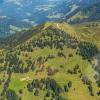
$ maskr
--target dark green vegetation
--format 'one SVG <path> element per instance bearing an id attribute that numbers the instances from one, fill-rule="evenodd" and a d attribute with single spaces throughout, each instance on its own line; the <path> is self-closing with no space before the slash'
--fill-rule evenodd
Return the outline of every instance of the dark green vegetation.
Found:
<path id="1" fill-rule="evenodd" d="M 44 100 L 46 97 L 50 97 L 50 99 L 54 99 L 55 98 L 57 100 L 66 100 L 66 98 L 64 98 L 61 96 L 61 92 L 65 92 L 65 93 L 69 91 L 69 90 L 72 86 L 72 82 L 70 81 L 63 86 L 63 88 L 58 85 L 58 83 L 55 83 L 57 82 L 53 79 L 47 78 L 48 79 L 44 79 L 38 80 L 39 79 L 34 80 L 30 83 L 28 83 L 27 87 L 29 92 L 33 92 L 34 90 L 34 95 L 37 96 L 39 95 L 39 90 L 43 90 L 44 92 L 44 87 L 46 92 L 45 93 Z"/>
<path id="2" fill-rule="evenodd" d="M 81 31 L 80 31 L 79 27 L 75 26 L 71 26 L 65 23 L 47 23 L 40 25 L 29 30 L 18 33 L 0 41 L 0 46 L 1 50 L 0 51 L 0 99 L 3 100 L 99 100 L 100 98 L 100 77 L 98 73 L 95 69 L 95 66 L 96 62 L 94 58 L 98 55 L 100 51 L 99 50 L 100 48 L 99 39 L 97 39 L 97 31 L 94 35 L 96 38 L 92 43 L 86 36 L 87 33 L 91 36 L 93 35 L 89 33 L 90 32 L 85 33 L 84 28 L 82 27 L 86 27 L 89 30 L 91 27 L 86 24 L 82 25 L 80 25 Z M 82 30 L 84 33 L 80 34 Z M 99 25 L 98 23 L 98 27 L 100 27 Z M 85 36 L 86 38 L 84 39 Z"/>
<path id="3" fill-rule="evenodd" d="M 91 57 L 92 57 L 98 53 L 99 52 L 96 46 L 97 45 L 92 44 L 94 43 L 82 42 L 84 43 L 80 43 L 79 46 L 79 51 L 81 52 L 79 52 L 82 57 L 86 59 L 91 59 Z"/>

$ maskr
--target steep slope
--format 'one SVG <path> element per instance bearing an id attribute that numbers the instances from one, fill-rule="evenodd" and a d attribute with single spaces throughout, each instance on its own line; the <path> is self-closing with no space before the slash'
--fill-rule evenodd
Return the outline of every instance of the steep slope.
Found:
<path id="1" fill-rule="evenodd" d="M 75 11 L 69 15 L 67 17 L 68 20 L 66 21 L 69 21 L 71 23 L 79 23 L 89 21 L 95 21 L 100 20 L 100 2 L 97 3 L 89 7 L 83 8 L 85 9 L 80 9 L 80 8 Z"/>

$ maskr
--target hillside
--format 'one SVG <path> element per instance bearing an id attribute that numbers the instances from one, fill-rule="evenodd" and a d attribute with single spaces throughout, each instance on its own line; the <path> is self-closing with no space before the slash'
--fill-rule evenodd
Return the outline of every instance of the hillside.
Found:
<path id="1" fill-rule="evenodd" d="M 90 21 L 96 21 L 100 20 L 100 2 L 97 3 L 92 5 L 88 7 L 82 9 L 80 8 L 76 9 L 76 11 L 74 11 L 70 14 L 67 16 L 67 21 L 71 23 L 75 23 L 73 24 L 77 23 L 80 23 Z"/>
<path id="2" fill-rule="evenodd" d="M 99 89 L 100 87 L 99 72 L 95 69 L 95 65 L 96 65 L 95 59 L 97 60 L 99 59 L 95 58 L 99 53 L 100 39 L 98 38 L 99 34 L 99 29 L 98 32 L 96 28 L 100 29 L 100 25 L 98 23 L 98 27 L 92 27 L 91 25 L 95 24 L 96 23 L 81 24 L 80 27 L 76 26 L 72 26 L 68 24 L 64 23 L 45 23 L 38 26 L 34 27 L 29 30 L 18 33 L 7 38 L 1 41 L 2 48 L 0 52 L 0 93 L 0 99 L 5 100 L 60 100 L 99 100 L 100 98 L 100 93 Z M 94 34 L 95 38 L 88 39 L 88 37 L 93 36 Z M 89 31 L 92 29 L 93 33 Z M 94 39 L 92 42 L 90 39 Z"/>
<path id="3" fill-rule="evenodd" d="M 1 45 L 0 46 L 2 49 L 2 43 L 3 45 L 5 44 L 7 48 L 7 44 L 9 48 L 10 47 L 14 46 L 14 47 L 24 42 L 25 42 L 35 35 L 36 35 L 43 31 L 50 26 L 58 29 L 62 30 L 67 33 L 73 37 L 77 38 L 80 41 L 85 41 L 92 42 L 96 44 L 97 44 L 98 47 L 100 47 L 99 45 L 100 41 L 99 37 L 100 27 L 100 23 L 98 22 L 93 22 L 74 25 L 71 25 L 64 22 L 58 23 L 50 22 L 46 22 L 46 23 L 39 25 L 35 26 L 34 28 L 34 25 L 31 29 L 22 31 L 20 32 L 18 32 L 15 34 L 3 39 L 1 37 L 0 41 Z"/>

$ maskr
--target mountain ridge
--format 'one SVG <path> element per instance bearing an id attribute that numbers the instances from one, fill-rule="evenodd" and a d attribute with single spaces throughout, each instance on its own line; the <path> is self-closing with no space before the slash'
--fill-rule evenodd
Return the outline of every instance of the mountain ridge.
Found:
<path id="1" fill-rule="evenodd" d="M 66 19 L 70 22 L 73 23 L 80 23 L 88 21 L 96 21 L 100 20 L 100 13 L 99 15 L 100 9 L 100 2 L 96 3 L 88 7 L 84 8 L 81 9 L 81 8 L 76 9 L 76 11 L 68 15 Z"/>

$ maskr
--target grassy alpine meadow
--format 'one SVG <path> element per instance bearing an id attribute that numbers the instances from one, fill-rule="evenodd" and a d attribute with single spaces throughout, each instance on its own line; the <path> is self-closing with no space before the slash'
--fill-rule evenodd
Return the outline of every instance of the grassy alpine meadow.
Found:
<path id="1" fill-rule="evenodd" d="M 87 26 L 92 24 L 90 23 L 86 23 L 79 25 L 71 25 L 64 23 L 52 23 L 48 22 L 35 28 L 35 27 L 31 29 L 28 33 L 30 32 L 31 36 L 30 38 L 25 37 L 25 39 L 18 41 L 16 37 L 16 41 L 12 43 L 8 38 L 8 42 L 10 47 L 9 48 L 5 48 L 0 51 L 0 95 L 1 93 L 0 99 L 3 100 L 99 100 L 100 98 L 100 85 L 99 74 L 96 68 L 97 63 L 95 62 L 99 60 L 94 57 L 99 54 L 99 25 L 98 23 L 98 27 Z M 26 33 L 21 35 L 27 35 L 27 32 Z M 35 35 L 34 32 L 38 32 Z M 15 47 L 12 45 L 16 45 Z M 39 31 L 36 30 L 41 30 Z M 88 38 L 91 37 L 90 39 Z"/>

